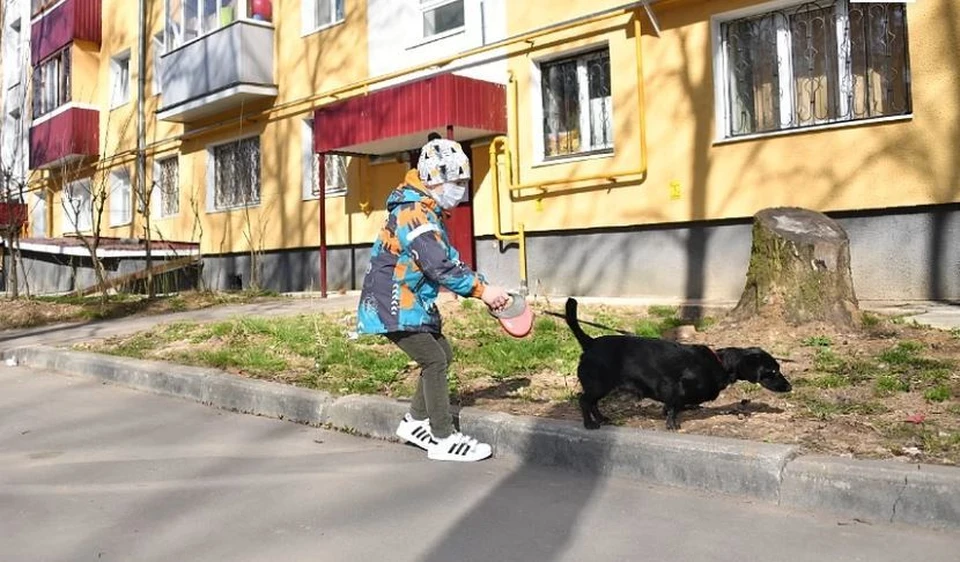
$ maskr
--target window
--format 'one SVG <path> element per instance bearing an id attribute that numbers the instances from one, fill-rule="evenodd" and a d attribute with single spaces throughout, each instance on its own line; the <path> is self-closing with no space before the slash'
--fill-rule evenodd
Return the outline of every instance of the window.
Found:
<path id="1" fill-rule="evenodd" d="M 540 63 L 543 140 L 543 153 L 546 158 L 609 150 L 613 148 L 611 88 L 609 50 L 605 48 L 577 56 Z"/>
<path id="2" fill-rule="evenodd" d="M 422 30 L 424 39 L 463 28 L 465 24 L 464 0 L 420 0 L 422 15 Z"/>
<path id="3" fill-rule="evenodd" d="M 165 0 L 165 13 L 166 23 L 164 37 L 166 44 L 166 53 L 186 43 L 222 28 L 240 19 L 250 19 L 270 22 L 271 0 Z"/>
<path id="4" fill-rule="evenodd" d="M 720 52 L 718 90 L 718 114 L 723 115 L 722 136 L 728 138 L 759 133 L 796 129 L 825 124 L 908 114 L 911 110 L 910 79 L 905 5 L 901 3 L 864 3 L 845 0 L 818 0 L 719 23 Z"/>
<path id="5" fill-rule="evenodd" d="M 34 68 L 32 88 L 32 107 L 34 120 L 56 109 L 70 101 L 71 79 L 71 63 L 70 48 L 67 47 L 44 61 Z"/>
<path id="6" fill-rule="evenodd" d="M 42 11 L 51 7 L 60 0 L 31 0 L 31 15 L 35 15 Z"/>
<path id="7" fill-rule="evenodd" d="M 33 205 L 30 210 L 30 217 L 32 236 L 36 238 L 45 238 L 47 235 L 46 222 L 46 214 L 47 209 L 45 192 L 42 190 L 32 193 Z"/>
<path id="8" fill-rule="evenodd" d="M 165 46 L 164 33 L 162 31 L 154 35 L 152 40 L 153 60 L 152 91 L 154 95 L 159 95 L 162 91 L 162 83 L 163 61 L 162 56 L 165 51 Z"/>
<path id="9" fill-rule="evenodd" d="M 13 62 L 13 64 L 4 65 L 4 77 L 8 88 L 19 84 L 21 80 L 22 50 L 23 44 L 21 36 L 21 20 L 18 18 L 11 22 L 6 31 L 7 35 L 3 42 L 4 49 L 3 56 L 3 60 Z"/>
<path id="10" fill-rule="evenodd" d="M 62 199 L 64 232 L 79 232 L 91 230 L 93 214 L 91 180 L 85 179 L 68 184 L 64 189 Z"/>
<path id="11" fill-rule="evenodd" d="M 152 215 L 162 218 L 178 215 L 179 211 L 179 163 L 177 155 L 156 161 L 154 168 L 154 182 L 152 194 Z"/>
<path id="12" fill-rule="evenodd" d="M 260 203 L 260 142 L 258 137 L 252 137 L 215 146 L 210 149 L 212 156 L 212 165 L 211 169 L 213 194 L 212 200 L 214 211 L 256 205 Z"/>
<path id="13" fill-rule="evenodd" d="M 344 0 L 302 0 L 302 30 L 304 34 L 335 24 L 344 20 L 345 16 L 344 9 Z"/>
<path id="14" fill-rule="evenodd" d="M 129 171 L 124 169 L 111 172 L 109 178 L 109 206 L 110 226 L 115 227 L 129 224 L 132 220 L 132 200 L 131 181 Z"/>
<path id="15" fill-rule="evenodd" d="M 303 120 L 302 131 L 302 168 L 303 188 L 302 192 L 304 200 L 315 199 L 319 198 L 319 172 L 320 154 L 314 152 L 313 141 L 313 119 Z M 326 154 L 324 167 L 325 175 L 325 187 L 324 192 L 326 197 L 344 196 L 348 187 L 347 174 L 351 159 L 349 156 L 334 154 Z"/>
<path id="16" fill-rule="evenodd" d="M 111 76 L 111 108 L 115 108 L 124 104 L 130 100 L 130 51 L 112 57 L 110 62 Z"/>

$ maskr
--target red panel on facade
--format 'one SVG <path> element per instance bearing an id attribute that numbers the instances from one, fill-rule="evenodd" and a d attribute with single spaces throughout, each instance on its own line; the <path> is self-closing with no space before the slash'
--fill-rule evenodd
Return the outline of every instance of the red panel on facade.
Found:
<path id="1" fill-rule="evenodd" d="M 27 222 L 27 204 L 10 202 L 0 202 L 0 227 L 5 228 L 11 228 L 9 227 L 19 228 Z"/>
<path id="2" fill-rule="evenodd" d="M 315 152 L 328 152 L 351 146 L 420 132 L 426 130 L 435 130 L 443 136 L 446 127 L 478 129 L 500 134 L 506 131 L 506 102 L 504 85 L 450 74 L 445 74 L 373 92 L 367 95 L 348 99 L 316 110 L 314 124 Z"/>
<path id="3" fill-rule="evenodd" d="M 43 14 L 37 22 L 31 25 L 31 65 L 36 65 L 43 60 L 76 40 L 90 41 L 100 46 L 102 36 L 101 23 L 102 0 L 67 0 L 55 8 Z"/>
<path id="4" fill-rule="evenodd" d="M 97 156 L 99 149 L 99 111 L 82 108 L 71 108 L 31 127 L 29 132 L 30 168 L 37 169 L 63 158 L 82 156 Z"/>

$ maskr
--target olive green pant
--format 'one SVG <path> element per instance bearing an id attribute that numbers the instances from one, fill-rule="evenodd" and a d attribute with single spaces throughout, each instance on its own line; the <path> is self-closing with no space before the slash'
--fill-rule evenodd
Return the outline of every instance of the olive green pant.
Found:
<path id="1" fill-rule="evenodd" d="M 421 367 L 421 375 L 411 402 L 410 415 L 419 421 L 429 418 L 432 432 L 435 438 L 442 439 L 450 435 L 454 430 L 450 410 L 449 393 L 447 381 L 447 370 L 453 359 L 453 352 L 445 337 L 439 333 L 394 332 L 386 334 L 387 338 L 397 345 Z"/>

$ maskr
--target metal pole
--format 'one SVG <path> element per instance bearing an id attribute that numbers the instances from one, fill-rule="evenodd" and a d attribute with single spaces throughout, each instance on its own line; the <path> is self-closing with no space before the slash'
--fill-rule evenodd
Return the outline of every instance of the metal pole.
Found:
<path id="1" fill-rule="evenodd" d="M 326 153 L 318 153 L 318 171 L 317 176 L 319 198 L 318 203 L 319 207 L 320 263 L 320 285 L 322 298 L 327 298 L 328 294 L 327 277 L 327 249 L 325 195 L 325 161 Z"/>
<path id="2" fill-rule="evenodd" d="M 146 256 L 145 265 L 147 273 L 146 281 L 148 297 L 156 296 L 153 282 L 150 222 L 150 203 L 145 178 L 145 86 L 146 64 L 146 0 L 139 0 L 138 11 L 138 76 L 137 85 L 138 89 L 137 112 L 137 188 L 136 192 L 141 200 L 145 223 L 145 250 Z"/>

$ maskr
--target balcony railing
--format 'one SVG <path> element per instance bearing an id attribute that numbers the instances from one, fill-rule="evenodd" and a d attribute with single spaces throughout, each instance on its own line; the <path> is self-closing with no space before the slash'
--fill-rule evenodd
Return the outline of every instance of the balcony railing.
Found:
<path id="1" fill-rule="evenodd" d="M 49 169 L 68 164 L 82 158 L 97 156 L 99 151 L 99 110 L 84 108 L 68 104 L 35 122 L 29 132 L 29 157 L 31 169 Z"/>
<path id="2" fill-rule="evenodd" d="M 31 40 L 31 64 L 35 66 L 41 61 L 71 43 L 78 40 L 90 42 L 99 47 L 102 38 L 101 23 L 102 0 L 66 0 L 43 13 L 39 19 L 30 26 Z"/>
<path id="3" fill-rule="evenodd" d="M 277 96 L 277 89 L 274 74 L 274 30 L 270 24 L 244 20 L 239 20 L 189 42 L 161 56 L 162 106 L 157 114 L 159 119 L 181 122 L 189 122 L 211 115 L 228 112 L 252 101 Z"/>

